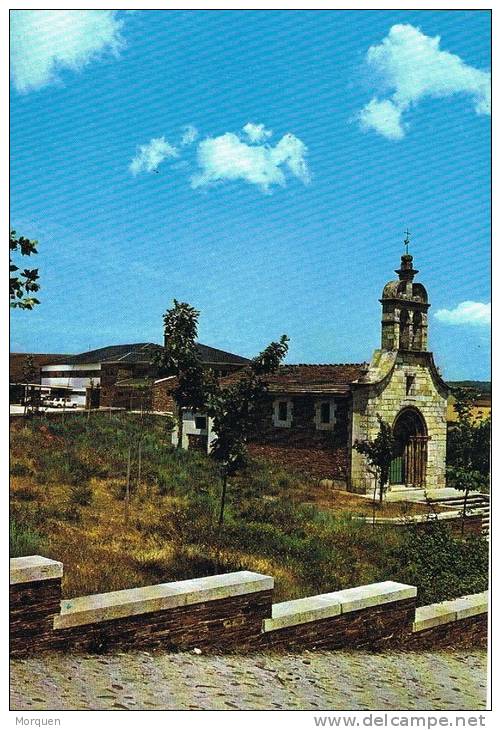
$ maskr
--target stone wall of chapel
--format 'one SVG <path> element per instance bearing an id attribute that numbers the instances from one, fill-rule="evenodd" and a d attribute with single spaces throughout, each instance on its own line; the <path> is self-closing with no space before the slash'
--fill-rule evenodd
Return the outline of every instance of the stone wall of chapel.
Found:
<path id="1" fill-rule="evenodd" d="M 446 420 L 447 396 L 439 392 L 433 380 L 428 364 L 417 355 L 407 353 L 399 356 L 395 365 L 389 376 L 379 384 L 354 389 L 353 397 L 352 446 L 356 440 L 373 440 L 379 431 L 378 414 L 387 422 L 393 424 L 400 411 L 406 407 L 413 407 L 419 410 L 425 420 L 429 437 L 426 476 L 426 486 L 430 488 L 445 487 L 445 466 L 447 425 Z M 365 458 L 353 449 L 352 457 L 350 489 L 364 493 L 372 490 L 374 485 L 373 477 L 368 473 Z M 406 393 L 408 375 L 415 377 L 409 394 Z"/>

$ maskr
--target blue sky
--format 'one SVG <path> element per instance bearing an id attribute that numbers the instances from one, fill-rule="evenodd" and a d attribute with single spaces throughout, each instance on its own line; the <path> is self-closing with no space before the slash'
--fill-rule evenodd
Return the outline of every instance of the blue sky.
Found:
<path id="1" fill-rule="evenodd" d="M 12 351 L 75 352 L 115 343 L 162 340 L 162 314 L 176 297 L 201 309 L 199 340 L 250 357 L 284 332 L 291 338 L 289 362 L 344 362 L 368 360 L 380 341 L 380 292 L 399 264 L 405 227 L 411 230 L 411 251 L 431 299 L 430 342 L 445 378 L 489 378 L 490 228 L 490 16 L 488 12 L 430 11 L 139 11 L 131 13 L 108 11 L 18 11 L 11 21 L 11 224 L 20 234 L 39 239 L 40 307 L 12 313 L 11 346 Z"/>

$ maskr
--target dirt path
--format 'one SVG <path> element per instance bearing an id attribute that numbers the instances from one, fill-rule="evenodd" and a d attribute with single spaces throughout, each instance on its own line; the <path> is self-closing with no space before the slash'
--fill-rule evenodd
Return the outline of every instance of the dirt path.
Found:
<path id="1" fill-rule="evenodd" d="M 198 656 L 192 653 L 136 652 L 105 655 L 50 654 L 11 662 L 11 710 L 103 709 L 124 710 L 173 709 L 206 709 L 411 710 L 485 710 L 486 696 L 486 652 L 482 650 L 376 654 L 358 651 L 308 652 L 301 654 L 258 654 L 243 656 Z"/>

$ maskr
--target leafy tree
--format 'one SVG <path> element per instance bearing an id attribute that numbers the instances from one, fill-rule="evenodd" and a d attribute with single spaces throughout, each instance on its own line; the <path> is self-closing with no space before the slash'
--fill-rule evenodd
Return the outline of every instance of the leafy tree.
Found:
<path id="1" fill-rule="evenodd" d="M 464 493 L 462 520 L 462 532 L 464 532 L 464 523 L 467 512 L 468 496 L 473 491 L 488 492 L 489 488 L 490 460 L 490 437 L 491 423 L 490 418 L 483 418 L 479 415 L 475 415 L 473 407 L 476 396 L 476 392 L 470 389 L 460 388 L 455 391 L 455 401 L 454 408 L 457 414 L 458 418 L 449 431 L 447 449 L 447 484 Z"/>
<path id="2" fill-rule="evenodd" d="M 211 450 L 211 456 L 221 465 L 222 488 L 218 526 L 223 524 L 228 478 L 236 473 L 246 464 L 247 458 L 246 442 L 250 431 L 256 419 L 258 406 L 267 392 L 265 377 L 277 370 L 288 350 L 288 339 L 284 334 L 278 342 L 273 342 L 254 358 L 235 383 L 229 387 L 221 388 L 214 380 L 210 385 L 207 392 L 208 404 L 208 414 L 213 418 L 213 427 L 216 437 Z"/>
<path id="3" fill-rule="evenodd" d="M 163 318 L 164 322 L 165 347 L 158 357 L 156 363 L 162 372 L 176 375 L 178 383 L 172 394 L 177 407 L 178 448 L 182 448 L 183 428 L 183 413 L 186 408 L 198 409 L 204 407 L 206 400 L 206 378 L 196 345 L 199 311 L 188 304 L 174 299 L 172 308 L 166 311 Z"/>
<path id="4" fill-rule="evenodd" d="M 356 451 L 364 455 L 372 469 L 375 476 L 374 505 L 376 500 L 376 489 L 379 488 L 379 501 L 382 503 L 389 479 L 390 467 L 396 451 L 396 443 L 391 426 L 387 423 L 378 415 L 379 431 L 376 437 L 373 441 L 356 441 L 353 446 Z"/>
<path id="5" fill-rule="evenodd" d="M 16 230 L 11 230 L 9 239 L 10 255 L 9 261 L 10 265 L 10 308 L 32 309 L 41 302 L 31 294 L 40 290 L 40 286 L 37 282 L 39 278 L 38 273 L 38 269 L 30 269 L 26 268 L 21 271 L 19 267 L 15 264 L 12 258 L 12 252 L 18 252 L 23 256 L 30 256 L 38 253 L 37 248 L 38 241 L 28 239 L 21 236 L 17 237 Z"/>

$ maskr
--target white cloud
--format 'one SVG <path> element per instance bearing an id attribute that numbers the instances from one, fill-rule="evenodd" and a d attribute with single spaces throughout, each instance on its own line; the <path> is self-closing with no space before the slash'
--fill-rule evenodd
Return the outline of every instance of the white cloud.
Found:
<path id="1" fill-rule="evenodd" d="M 468 65 L 459 56 L 440 49 L 440 36 L 433 37 L 423 34 L 420 29 L 408 24 L 393 25 L 385 39 L 378 45 L 371 46 L 367 52 L 366 63 L 388 98 L 380 100 L 376 96 L 359 112 L 359 120 L 363 129 L 371 128 L 390 139 L 401 139 L 405 134 L 405 128 L 400 116 L 425 97 L 445 98 L 455 94 L 462 94 L 471 97 L 477 114 L 490 114 L 491 107 L 490 86 L 490 73 Z"/>
<path id="2" fill-rule="evenodd" d="M 196 188 L 225 180 L 243 180 L 259 187 L 267 193 L 273 185 L 286 186 L 285 168 L 293 175 L 306 184 L 311 180 L 306 162 L 307 148 L 302 141 L 290 133 L 283 136 L 275 147 L 268 145 L 248 145 L 232 132 L 213 138 L 208 138 L 199 143 L 197 154 L 198 163 L 201 169 L 199 173 L 192 177 L 192 187 Z"/>
<path id="3" fill-rule="evenodd" d="M 264 124 L 256 124 L 249 122 L 242 129 L 248 138 L 251 143 L 258 143 L 263 141 L 271 137 L 273 133 L 272 131 L 265 128 Z"/>
<path id="4" fill-rule="evenodd" d="M 164 137 L 152 138 L 149 143 L 139 146 L 136 155 L 130 163 L 129 170 L 135 175 L 142 171 L 147 172 L 151 172 L 155 170 L 163 160 L 169 157 L 178 157 L 178 153 L 177 149 L 166 141 Z"/>
<path id="5" fill-rule="evenodd" d="M 199 135 L 197 128 L 193 125 L 186 125 L 183 129 L 181 141 L 181 146 L 187 146 L 195 142 Z"/>
<path id="6" fill-rule="evenodd" d="M 117 16 L 117 11 L 111 10 L 17 10 L 11 12 L 11 69 L 14 86 L 19 92 L 27 92 L 57 81 L 60 69 L 81 70 L 85 65 L 99 57 L 106 51 L 117 54 L 124 44 L 121 34 L 122 21 Z"/>
<path id="7" fill-rule="evenodd" d="M 443 323 L 453 325 L 490 325 L 491 319 L 491 307 L 490 303 L 486 304 L 480 302 L 468 301 L 463 301 L 457 305 L 454 309 L 440 309 L 435 313 L 435 317 Z"/>
<path id="8" fill-rule="evenodd" d="M 359 118 L 362 129 L 367 130 L 371 128 L 388 138 L 393 140 L 400 139 L 406 134 L 402 122 L 402 109 L 388 99 L 380 101 L 373 99 L 360 111 Z"/>

